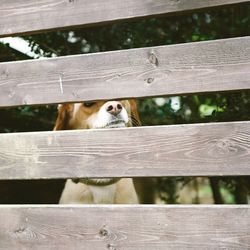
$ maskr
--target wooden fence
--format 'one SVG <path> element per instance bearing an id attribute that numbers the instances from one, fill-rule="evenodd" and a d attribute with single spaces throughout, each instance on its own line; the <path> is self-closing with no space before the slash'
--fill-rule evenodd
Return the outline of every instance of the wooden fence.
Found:
<path id="1" fill-rule="evenodd" d="M 39 179 L 85 177 L 186 176 L 197 176 L 250 175 L 250 122 L 239 122 L 133 128 L 124 129 L 0 134 L 0 179 Z M 41 104 L 62 103 L 75 101 L 170 95 L 250 89 L 250 37 L 239 38 L 119 51 L 86 55 L 61 57 L 52 59 L 0 63 L 0 107 Z M 208 206 L 119 205 L 25 206 L 0 206 L 0 249 L 113 249 L 250 249 L 250 206 L 246 205 L 218 206 L 214 205 Z M 111 0 L 62 1 L 57 0 L 23 1 L 14 0 L 1 2 L 0 17 L 0 36 L 31 34 L 47 30 L 52 30 L 79 26 L 94 25 L 121 20 L 166 14 L 171 14 L 237 3 L 250 2 L 241 0 L 206 0 L 200 1 L 188 0 L 127 0 L 123 1 Z M 114 152 L 119 158 L 119 162 L 112 160 Z M 93 147 L 97 149 L 95 154 L 91 151 Z"/>

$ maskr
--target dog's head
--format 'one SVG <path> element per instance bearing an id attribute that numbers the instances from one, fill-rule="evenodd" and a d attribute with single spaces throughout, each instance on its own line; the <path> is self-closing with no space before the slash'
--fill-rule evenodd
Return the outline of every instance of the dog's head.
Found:
<path id="1" fill-rule="evenodd" d="M 58 106 L 58 115 L 54 129 L 55 130 L 77 129 L 110 128 L 136 126 L 140 125 L 140 121 L 135 100 L 124 100 L 120 101 L 96 101 L 98 102 L 90 101 L 80 103 L 68 104 L 62 104 Z"/>

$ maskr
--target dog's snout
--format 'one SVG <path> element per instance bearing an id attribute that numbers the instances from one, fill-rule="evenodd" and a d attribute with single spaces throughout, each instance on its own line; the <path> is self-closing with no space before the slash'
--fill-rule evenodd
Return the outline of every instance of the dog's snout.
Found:
<path id="1" fill-rule="evenodd" d="M 111 114 L 115 116 L 117 116 L 122 110 L 122 104 L 119 102 L 115 101 L 111 101 L 107 103 L 106 107 L 106 111 Z"/>

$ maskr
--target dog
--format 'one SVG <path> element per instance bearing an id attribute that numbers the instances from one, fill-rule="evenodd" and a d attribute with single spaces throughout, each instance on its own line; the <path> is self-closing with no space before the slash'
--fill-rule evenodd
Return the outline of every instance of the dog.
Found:
<path id="1" fill-rule="evenodd" d="M 58 109 L 58 114 L 55 125 L 54 130 L 88 129 L 118 128 L 135 126 L 139 126 L 141 123 L 137 109 L 137 105 L 134 99 L 129 100 L 115 101 L 88 101 L 80 103 L 64 104 L 59 104 Z M 67 180 L 59 202 L 61 204 L 137 204 L 139 201 L 132 178 L 103 178 L 101 179 L 94 178 L 90 179 L 79 179 L 74 180 L 70 179 Z"/>

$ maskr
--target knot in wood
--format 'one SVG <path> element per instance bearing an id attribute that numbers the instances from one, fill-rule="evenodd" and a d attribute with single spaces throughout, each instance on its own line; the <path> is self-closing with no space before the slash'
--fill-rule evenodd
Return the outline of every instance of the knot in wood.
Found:
<path id="1" fill-rule="evenodd" d="M 99 234 L 104 237 L 108 235 L 108 230 L 104 228 L 102 228 L 101 230 L 100 228 Z"/>
<path id="2" fill-rule="evenodd" d="M 152 51 L 149 56 L 149 62 L 154 65 L 157 66 L 158 66 L 158 59 L 154 53 Z"/>
<path id="3" fill-rule="evenodd" d="M 21 227 L 17 229 L 13 232 L 17 233 L 21 233 L 25 232 L 26 228 L 25 227 Z"/>
<path id="4" fill-rule="evenodd" d="M 107 244 L 107 249 L 112 250 L 116 250 L 116 247 L 115 246 L 111 244 Z"/>
<path id="5" fill-rule="evenodd" d="M 147 81 L 148 84 L 151 84 L 154 80 L 154 78 L 148 78 Z"/>

